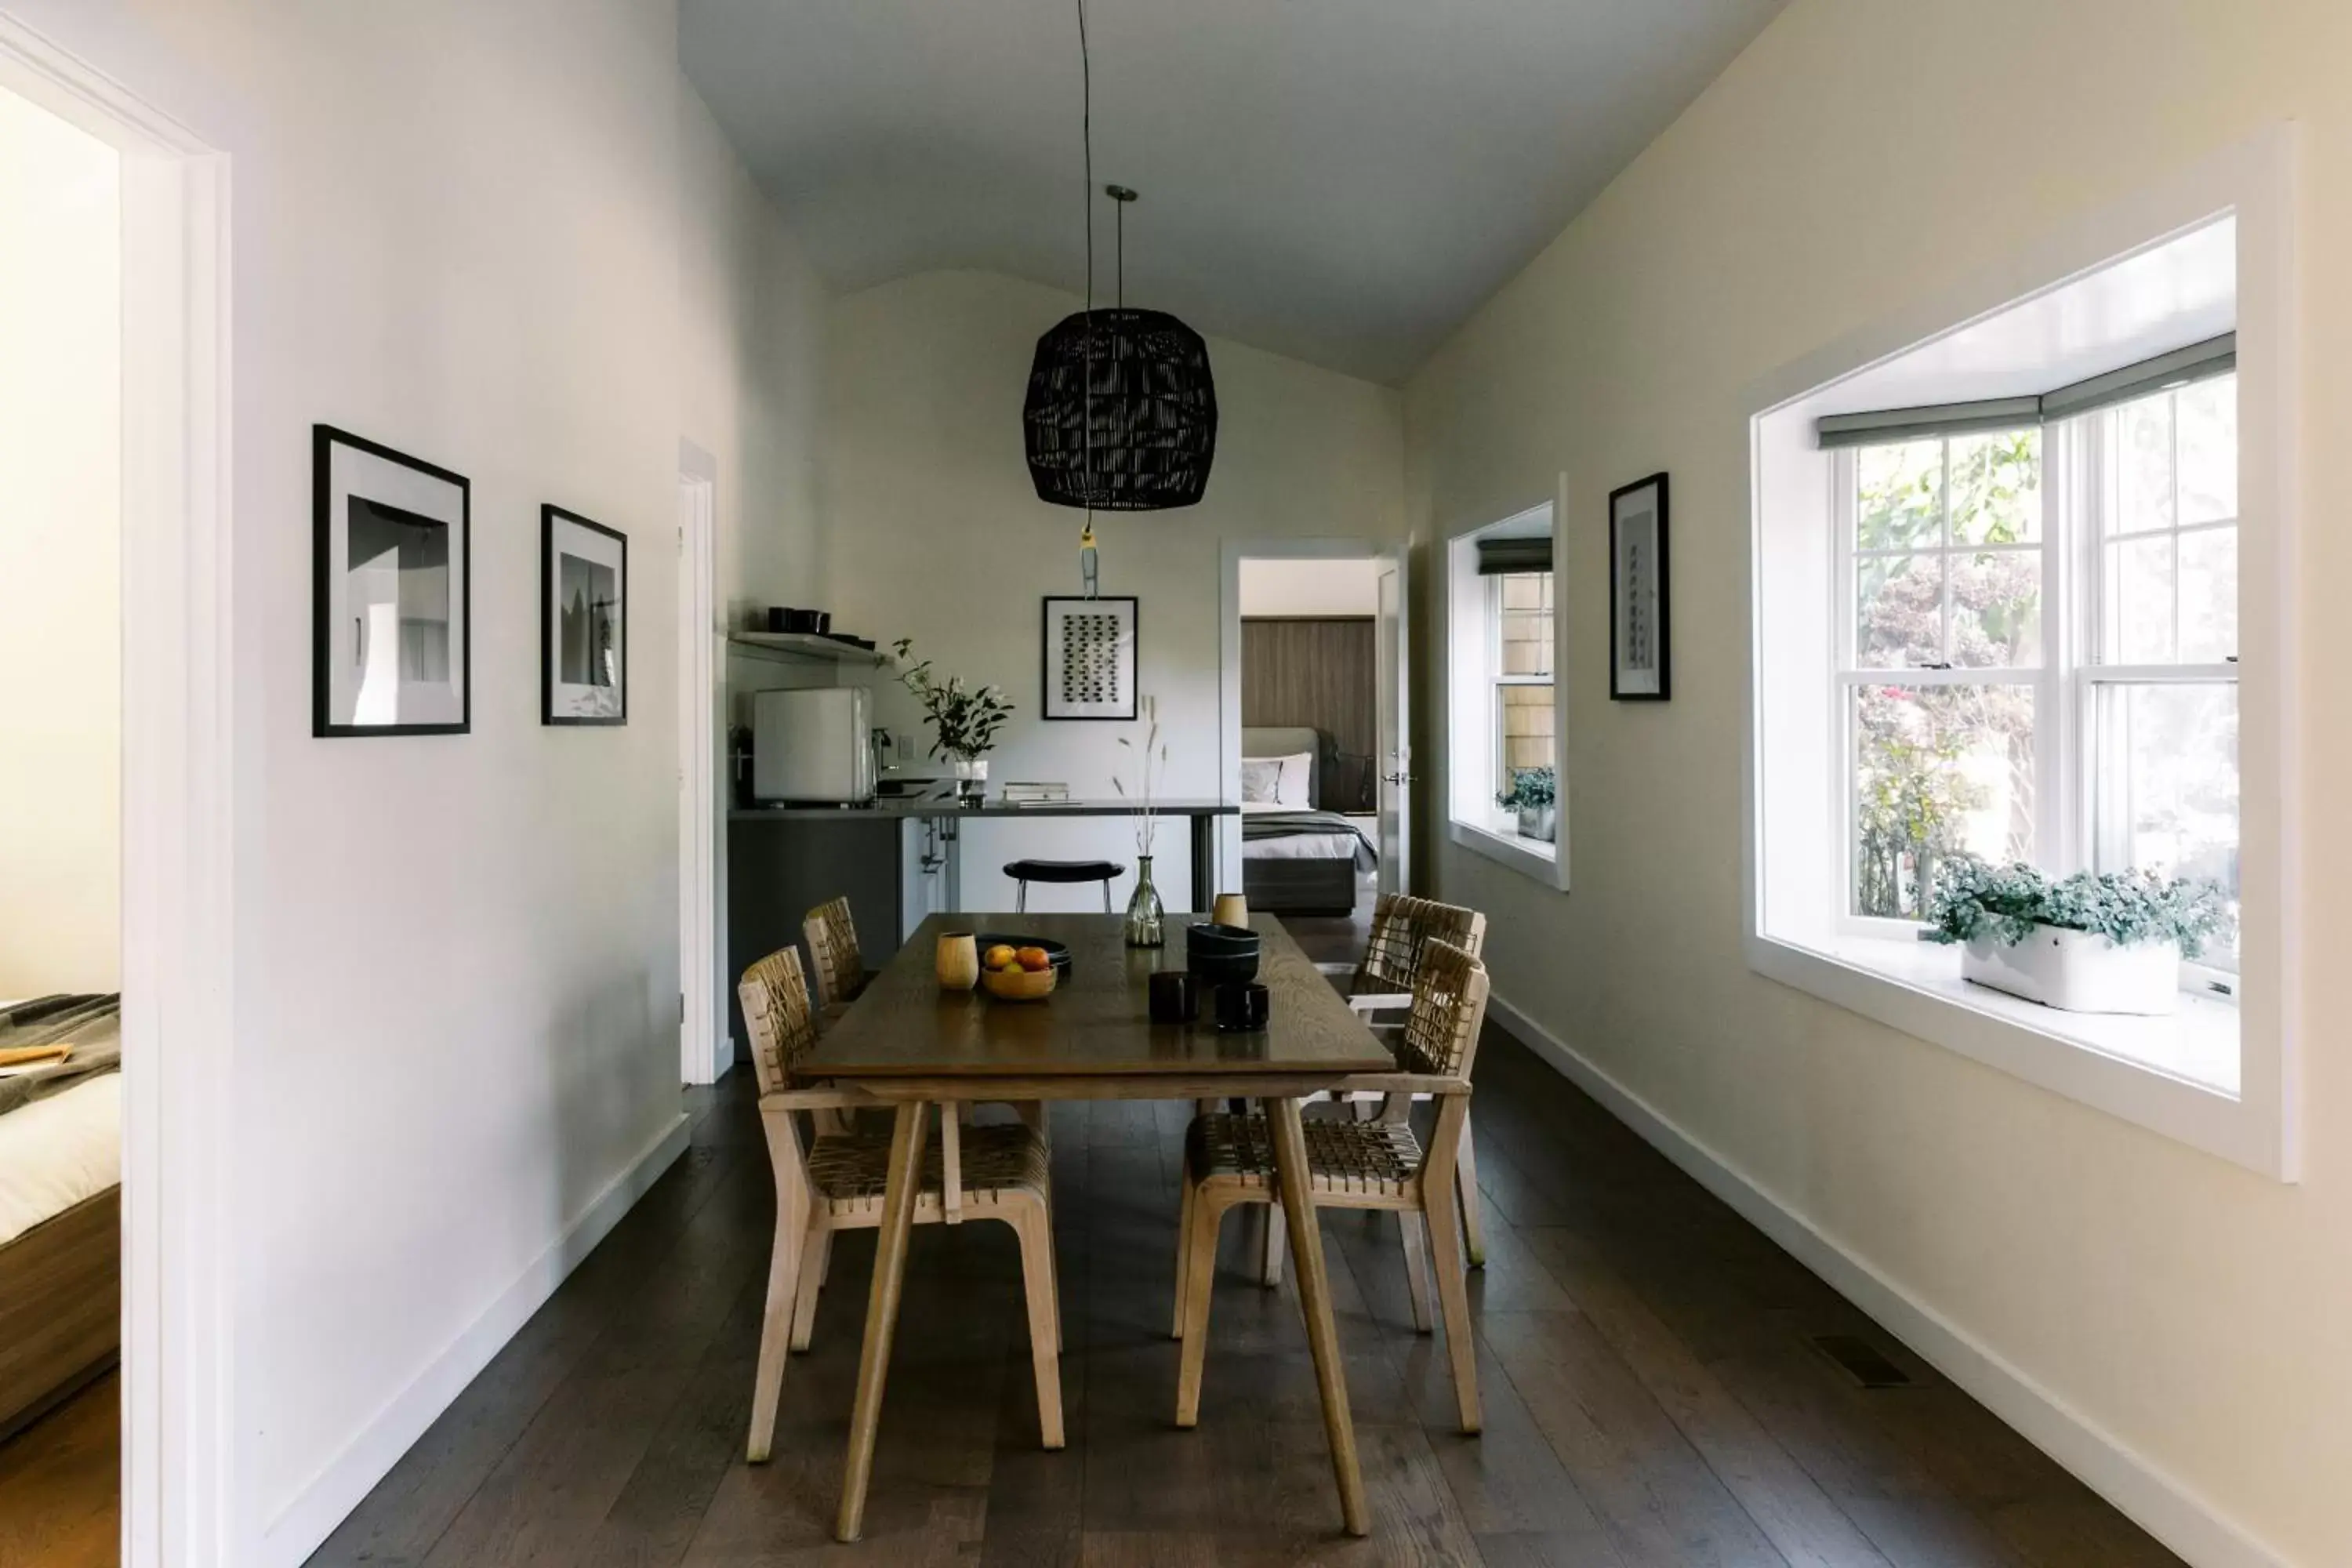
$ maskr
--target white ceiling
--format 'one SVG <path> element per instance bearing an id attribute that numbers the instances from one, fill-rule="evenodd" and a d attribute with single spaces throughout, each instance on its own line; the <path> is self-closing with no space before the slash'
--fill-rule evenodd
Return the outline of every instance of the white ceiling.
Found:
<path id="1" fill-rule="evenodd" d="M 1128 213 L 1128 299 L 1175 311 L 1202 330 L 1383 382 L 1398 382 L 1486 297 L 1534 256 L 1763 28 L 1786 0 L 1087 0 L 1093 65 L 1095 183 L 1125 183 L 1143 196 Z M 683 0 L 679 42 L 686 70 L 835 287 L 852 289 L 932 268 L 985 268 L 1076 290 L 1084 283 L 1076 0 Z M 1109 202 L 1097 200 L 1098 288 L 1111 288 Z"/>

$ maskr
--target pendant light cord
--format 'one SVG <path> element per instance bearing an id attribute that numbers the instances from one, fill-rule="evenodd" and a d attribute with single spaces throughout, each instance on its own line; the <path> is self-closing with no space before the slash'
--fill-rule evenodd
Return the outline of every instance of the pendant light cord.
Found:
<path id="1" fill-rule="evenodd" d="M 1093 281 L 1094 250 L 1091 218 L 1093 186 L 1091 154 L 1091 98 L 1090 57 L 1087 28 L 1086 0 L 1076 0 L 1081 48 L 1082 81 L 1082 142 L 1084 170 L 1084 213 L 1086 241 L 1085 304 L 1087 329 L 1084 343 L 1082 374 L 1082 457 L 1087 497 L 1086 530 L 1091 532 L 1092 497 L 1097 485 L 1091 461 L 1093 340 Z"/>

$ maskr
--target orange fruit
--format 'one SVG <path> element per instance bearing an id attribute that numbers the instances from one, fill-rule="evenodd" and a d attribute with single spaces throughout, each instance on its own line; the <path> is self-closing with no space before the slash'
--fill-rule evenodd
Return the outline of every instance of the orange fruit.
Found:
<path id="1" fill-rule="evenodd" d="M 1003 970 L 1014 967 L 1017 962 L 1016 949 L 1005 944 L 996 944 L 988 949 L 983 958 L 984 966 L 992 970 Z"/>
<path id="2" fill-rule="evenodd" d="M 1032 946 L 1021 948 L 1016 955 L 1020 966 L 1030 973 L 1042 972 L 1051 967 L 1051 956 L 1045 949 Z"/>

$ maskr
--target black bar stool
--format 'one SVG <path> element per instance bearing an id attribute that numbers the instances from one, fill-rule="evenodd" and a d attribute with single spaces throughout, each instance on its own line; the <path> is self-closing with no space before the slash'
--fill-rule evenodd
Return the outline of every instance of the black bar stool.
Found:
<path id="1" fill-rule="evenodd" d="M 1105 860 L 1068 860 L 1025 858 L 1005 864 L 1003 872 L 1019 882 L 1015 911 L 1025 912 L 1027 888 L 1032 881 L 1051 884 L 1102 883 L 1104 912 L 1112 913 L 1110 883 L 1127 872 L 1125 865 Z"/>

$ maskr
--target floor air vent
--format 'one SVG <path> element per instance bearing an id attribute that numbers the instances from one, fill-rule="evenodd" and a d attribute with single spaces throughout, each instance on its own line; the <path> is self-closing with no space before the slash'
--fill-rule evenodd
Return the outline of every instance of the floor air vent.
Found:
<path id="1" fill-rule="evenodd" d="M 1810 1344 L 1855 1381 L 1862 1388 L 1874 1389 L 1913 1386 L 1914 1381 L 1909 1374 L 1864 1339 L 1849 1334 L 1810 1335 Z"/>

